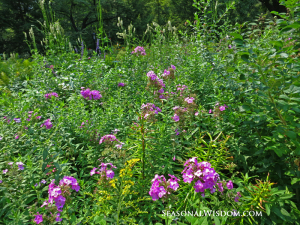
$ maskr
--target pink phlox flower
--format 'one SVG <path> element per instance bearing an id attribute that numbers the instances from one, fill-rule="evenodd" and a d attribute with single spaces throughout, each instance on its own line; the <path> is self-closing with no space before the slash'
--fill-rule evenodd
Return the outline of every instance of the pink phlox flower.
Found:
<path id="1" fill-rule="evenodd" d="M 156 80 L 158 78 L 156 74 L 155 75 L 154 71 L 150 71 L 147 73 L 147 77 L 148 77 L 152 80 Z"/>
<path id="2" fill-rule="evenodd" d="M 37 213 L 37 215 L 35 215 L 34 223 L 35 222 L 37 224 L 39 224 L 43 222 L 43 218 L 41 214 Z"/>
<path id="3" fill-rule="evenodd" d="M 229 190 L 232 189 L 233 189 L 233 184 L 231 180 L 230 179 L 226 185 Z"/>
<path id="4" fill-rule="evenodd" d="M 179 120 L 179 116 L 176 114 L 173 115 L 175 116 L 171 118 L 176 122 L 180 121 Z"/>

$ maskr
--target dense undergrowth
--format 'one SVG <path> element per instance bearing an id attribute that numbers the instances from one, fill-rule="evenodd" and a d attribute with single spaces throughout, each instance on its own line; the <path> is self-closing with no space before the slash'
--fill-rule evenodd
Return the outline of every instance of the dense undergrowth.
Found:
<path id="1" fill-rule="evenodd" d="M 269 22 L 262 16 L 256 21 L 249 23 L 247 32 L 241 32 L 242 25 L 238 24 L 232 28 L 225 27 L 219 41 L 212 36 L 213 22 L 210 27 L 197 17 L 194 25 L 190 24 L 194 31 L 190 37 L 181 32 L 182 40 L 171 27 L 166 34 L 158 24 L 153 25 L 151 45 L 134 49 L 131 42 L 122 50 L 111 52 L 105 56 L 84 50 L 78 54 L 70 50 L 58 55 L 53 46 L 45 57 L 36 53 L 30 61 L 17 60 L 13 57 L 0 63 L 1 71 L 0 170 L 0 223 L 5 224 L 194 224 L 298 224 L 300 200 L 299 186 L 300 176 L 299 115 L 300 88 L 299 77 L 299 4 L 290 5 L 290 15 Z M 24 64 L 26 69 L 17 69 Z M 266 27 L 260 29 L 262 22 Z"/>

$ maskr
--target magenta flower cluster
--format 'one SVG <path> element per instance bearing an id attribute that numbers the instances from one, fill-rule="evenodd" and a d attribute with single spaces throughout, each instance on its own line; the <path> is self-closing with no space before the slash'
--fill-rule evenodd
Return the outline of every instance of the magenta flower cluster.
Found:
<path id="1" fill-rule="evenodd" d="M 125 83 L 119 83 L 118 86 L 120 87 L 124 87 L 125 85 Z"/>
<path id="2" fill-rule="evenodd" d="M 51 92 L 53 93 L 49 93 L 45 94 L 45 98 L 47 99 L 51 99 L 52 97 L 53 96 L 58 98 L 58 94 L 55 92 Z"/>
<path id="3" fill-rule="evenodd" d="M 153 201 L 155 201 L 161 198 L 165 197 L 173 191 L 175 191 L 177 190 L 179 186 L 178 181 L 180 181 L 180 179 L 179 179 L 173 175 L 168 174 L 171 178 L 167 181 L 163 175 L 160 176 L 156 174 L 154 178 L 151 182 L 152 182 L 152 185 L 150 189 L 149 194 L 152 198 Z"/>
<path id="4" fill-rule="evenodd" d="M 93 100 L 91 99 L 97 100 L 101 98 L 102 98 L 102 96 L 99 91 L 95 90 L 91 91 L 88 87 L 88 89 L 83 88 L 85 87 L 81 87 L 82 91 L 81 89 L 81 95 L 86 99 Z"/>
<path id="5" fill-rule="evenodd" d="M 187 108 L 179 107 L 180 106 L 175 106 L 173 109 L 175 112 L 174 116 L 171 118 L 176 122 L 178 122 L 180 119 L 179 115 L 180 115 L 186 112 L 187 110 Z"/>
<path id="6" fill-rule="evenodd" d="M 20 162 L 16 162 L 17 167 L 18 165 L 18 170 L 24 170 L 24 163 Z M 11 166 L 12 169 L 14 163 L 13 162 L 10 162 L 7 164 Z M 3 172 L 3 174 L 6 174 L 8 171 L 8 169 L 4 169 Z"/>
<path id="7" fill-rule="evenodd" d="M 47 130 L 48 129 L 51 129 L 53 125 L 50 120 L 52 119 L 48 119 L 42 124 L 41 124 L 40 128 L 41 127 L 45 126 Z"/>
<path id="8" fill-rule="evenodd" d="M 183 176 L 183 181 L 186 183 L 190 183 L 195 180 L 194 187 L 196 192 L 202 192 L 202 196 L 206 195 L 205 194 L 205 190 L 209 188 L 211 193 L 214 193 L 216 190 L 215 186 L 216 186 L 219 179 L 219 174 L 213 169 L 215 168 L 211 168 L 211 164 L 205 161 L 198 163 L 197 158 L 198 157 L 194 157 L 188 160 L 187 160 L 184 166 L 186 166 L 182 172 Z"/>
<path id="9" fill-rule="evenodd" d="M 102 164 L 98 166 L 102 168 L 98 168 L 94 167 L 90 172 L 90 175 L 93 176 L 95 174 L 99 174 L 107 180 L 109 179 L 113 179 L 114 176 L 113 167 L 114 169 L 118 168 L 116 167 L 111 163 L 100 163 Z M 107 169 L 107 166 L 110 165 L 110 169 Z"/>
<path id="10" fill-rule="evenodd" d="M 141 109 L 142 109 L 142 113 L 145 119 L 147 119 L 150 115 L 157 114 L 159 113 L 157 112 L 161 112 L 161 110 L 158 106 L 157 108 L 153 103 L 149 103 L 145 104 L 142 104 Z"/>
<path id="11" fill-rule="evenodd" d="M 138 46 L 134 49 L 135 50 L 130 53 L 133 54 L 137 54 L 137 56 L 140 52 L 140 55 L 146 55 L 145 50 L 143 47 L 139 46 Z"/>
<path id="12" fill-rule="evenodd" d="M 218 106 L 220 107 L 218 109 L 222 112 L 223 111 L 227 108 L 229 107 L 225 104 L 222 106 L 219 106 L 219 104 L 220 103 L 216 103 L 215 106 L 215 110 L 217 106 L 218 108 Z M 210 115 L 213 111 L 211 108 L 209 111 L 209 113 Z"/>
<path id="13" fill-rule="evenodd" d="M 192 104 L 195 99 L 192 97 L 188 97 L 186 99 L 185 97 L 185 101 L 189 104 Z"/>
<path id="14" fill-rule="evenodd" d="M 161 89 L 163 87 L 165 87 L 165 84 L 164 84 L 162 79 L 159 79 L 157 75 L 153 72 L 155 71 L 149 71 L 147 74 L 147 76 L 152 84 L 153 84 Z"/>
<path id="15" fill-rule="evenodd" d="M 61 181 L 60 179 L 59 186 L 55 185 L 55 180 L 52 180 L 48 188 L 48 194 L 49 198 L 48 201 L 44 201 L 41 207 L 47 206 L 50 204 L 52 205 L 54 201 L 58 211 L 62 212 L 63 207 L 65 204 L 66 200 L 65 196 L 62 196 L 66 193 L 63 190 L 67 189 L 65 188 L 70 188 L 76 191 L 77 193 L 80 189 L 80 187 L 76 179 L 70 176 L 64 176 L 64 177 Z M 34 220 L 37 224 L 43 222 L 43 218 L 41 214 L 37 213 Z M 60 217 L 60 213 L 57 213 L 56 217 L 56 221 L 59 222 L 63 220 Z"/>

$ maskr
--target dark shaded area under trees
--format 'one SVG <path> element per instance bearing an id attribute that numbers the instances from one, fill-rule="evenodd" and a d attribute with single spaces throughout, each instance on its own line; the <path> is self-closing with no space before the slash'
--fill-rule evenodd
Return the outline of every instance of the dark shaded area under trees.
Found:
<path id="1" fill-rule="evenodd" d="M 131 22 L 135 28 L 137 36 L 141 38 L 149 24 L 154 21 L 161 25 L 165 25 L 170 20 L 173 26 L 182 30 L 186 29 L 185 22 L 187 20 L 193 21 L 195 12 L 202 14 L 193 6 L 194 0 L 101 0 L 102 12 L 104 27 L 105 32 L 114 44 L 117 42 L 122 43 L 122 40 L 117 38 L 116 33 L 120 31 L 117 26 L 118 16 L 123 20 L 124 28 L 127 28 Z M 43 23 L 43 18 L 38 0 L 0 0 L 0 18 L 0 54 L 4 52 L 7 54 L 11 53 L 28 54 L 30 51 L 25 41 L 24 32 L 28 33 L 30 28 L 33 27 L 38 48 L 41 53 L 44 52 L 41 43 L 43 37 L 42 28 L 39 22 Z M 60 23 L 64 29 L 65 35 L 69 37 L 72 45 L 78 45 L 78 38 L 82 38 L 86 44 L 87 48 L 95 48 L 95 42 L 93 35 L 97 29 L 98 20 L 97 13 L 97 8 L 98 0 L 52 0 L 51 7 L 55 16 L 55 21 L 59 20 Z M 272 11 L 283 12 L 287 12 L 286 7 L 279 4 L 279 0 L 252 0 L 244 1 L 238 0 L 235 5 L 236 9 L 230 12 L 228 16 L 230 22 L 233 26 L 236 22 L 241 23 L 248 21 L 253 21 L 260 13 L 264 13 Z M 220 0 L 218 3 L 218 15 L 222 13 L 226 10 L 225 2 L 232 2 L 228 0 Z M 49 6 L 49 0 L 45 0 L 45 6 Z"/>

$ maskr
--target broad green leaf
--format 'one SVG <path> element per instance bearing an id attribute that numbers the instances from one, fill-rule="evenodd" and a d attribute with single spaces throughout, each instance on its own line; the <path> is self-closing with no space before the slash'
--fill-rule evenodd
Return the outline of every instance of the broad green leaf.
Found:
<path id="1" fill-rule="evenodd" d="M 243 39 L 243 38 L 240 34 L 234 33 L 230 33 L 230 35 L 238 39 L 244 40 Z"/>

